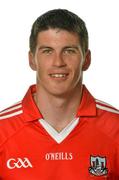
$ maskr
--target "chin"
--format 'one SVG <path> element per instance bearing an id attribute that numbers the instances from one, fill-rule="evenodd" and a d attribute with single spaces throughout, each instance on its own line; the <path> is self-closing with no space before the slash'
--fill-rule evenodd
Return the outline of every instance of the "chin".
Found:
<path id="1" fill-rule="evenodd" d="M 51 88 L 49 92 L 49 93 L 53 95 L 58 97 L 62 97 L 68 95 L 71 91 L 68 90 L 70 89 L 66 89 L 62 88 L 63 89 L 56 89 L 51 91 Z"/>

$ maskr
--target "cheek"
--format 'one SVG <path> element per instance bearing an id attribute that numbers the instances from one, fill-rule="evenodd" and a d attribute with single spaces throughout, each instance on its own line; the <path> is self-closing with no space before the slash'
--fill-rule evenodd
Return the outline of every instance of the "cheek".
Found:
<path id="1" fill-rule="evenodd" d="M 41 54 L 37 54 L 36 59 L 37 66 L 41 68 L 46 69 L 51 66 L 51 59 L 52 61 L 51 57 L 42 55 Z"/>
<path id="2" fill-rule="evenodd" d="M 83 60 L 84 62 L 83 56 L 79 55 L 77 55 L 75 56 L 70 57 L 70 59 L 67 59 L 67 61 L 69 64 L 71 66 L 75 68 L 80 67 L 81 66 L 82 68 Z"/>
<path id="3" fill-rule="evenodd" d="M 40 59 L 37 63 L 37 73 L 40 78 L 47 78 L 48 71 L 49 67 L 49 64 L 44 62 L 43 59 Z"/>
<path id="4" fill-rule="evenodd" d="M 39 69 L 42 70 L 44 66 L 43 60 L 42 59 L 37 57 L 35 60 L 37 71 L 39 71 Z"/>
<path id="5" fill-rule="evenodd" d="M 73 62 L 70 67 L 74 72 L 78 72 L 83 70 L 82 69 L 83 63 L 82 62 L 84 61 L 80 60 L 76 60 L 78 61 L 71 61 Z"/>
<path id="6" fill-rule="evenodd" d="M 78 60 L 78 62 L 72 65 L 72 77 L 74 80 L 74 81 L 78 82 L 82 76 L 82 71 L 83 73 L 82 68 L 82 62 L 81 61 L 79 62 Z"/>

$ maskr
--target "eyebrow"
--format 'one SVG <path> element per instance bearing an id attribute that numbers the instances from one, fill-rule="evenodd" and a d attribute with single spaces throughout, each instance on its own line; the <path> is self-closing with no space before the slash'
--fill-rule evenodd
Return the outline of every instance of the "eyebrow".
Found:
<path id="1" fill-rule="evenodd" d="M 37 49 L 39 50 L 46 49 L 54 49 L 52 47 L 46 46 L 41 46 Z"/>
<path id="2" fill-rule="evenodd" d="M 69 46 L 64 46 L 63 49 L 73 48 L 77 50 L 81 49 L 80 48 L 80 44 L 79 46 L 73 45 L 67 45 Z M 53 47 L 47 46 L 41 46 L 37 49 L 41 50 L 44 49 L 53 49 Z"/>
<path id="3" fill-rule="evenodd" d="M 65 46 L 64 49 L 73 48 L 79 50 L 80 48 L 80 46 L 72 45 L 70 46 Z"/>

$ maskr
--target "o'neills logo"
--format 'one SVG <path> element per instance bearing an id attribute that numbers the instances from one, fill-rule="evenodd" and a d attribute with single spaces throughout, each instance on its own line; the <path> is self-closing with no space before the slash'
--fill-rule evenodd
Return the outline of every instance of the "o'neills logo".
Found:
<path id="1" fill-rule="evenodd" d="M 72 160 L 73 158 L 73 157 L 72 153 L 64 152 L 57 152 L 53 153 L 55 152 L 49 152 L 51 153 L 46 153 L 45 158 L 47 160 Z"/>

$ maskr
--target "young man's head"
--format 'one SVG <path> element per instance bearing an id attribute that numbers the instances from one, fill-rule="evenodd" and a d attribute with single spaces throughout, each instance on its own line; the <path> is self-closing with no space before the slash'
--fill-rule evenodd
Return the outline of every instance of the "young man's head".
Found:
<path id="1" fill-rule="evenodd" d="M 51 28 L 52 29 L 60 29 L 75 33 L 78 35 L 80 41 L 81 49 L 82 47 L 82 52 L 85 53 L 88 49 L 88 34 L 87 29 L 85 25 L 85 22 L 79 17 L 75 14 L 65 9 L 56 9 L 47 12 L 41 16 L 37 18 L 32 27 L 30 38 L 30 50 L 33 54 L 34 53 L 36 49 L 38 33 L 42 31 L 43 31 L 47 30 Z"/>
<path id="2" fill-rule="evenodd" d="M 68 94 L 79 92 L 79 88 L 81 87 L 82 83 L 82 79 L 83 71 L 87 70 L 90 64 L 90 52 L 88 49 L 88 35 L 87 30 L 85 24 L 78 16 L 67 10 L 57 9 L 48 12 L 39 17 L 34 23 L 31 31 L 30 40 L 29 63 L 31 68 L 37 72 L 37 84 L 40 89 L 40 92 L 50 94 L 57 96 L 61 96 L 61 95 L 65 96 Z"/>

